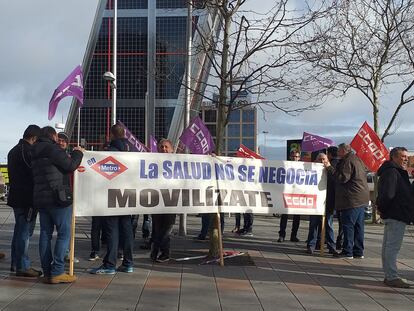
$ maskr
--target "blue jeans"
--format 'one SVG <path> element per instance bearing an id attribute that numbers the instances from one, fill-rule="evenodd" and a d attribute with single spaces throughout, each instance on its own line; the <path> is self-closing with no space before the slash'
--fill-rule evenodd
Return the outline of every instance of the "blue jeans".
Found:
<path id="1" fill-rule="evenodd" d="M 321 238 L 321 226 L 322 216 L 312 215 L 310 217 L 308 236 L 307 241 L 307 247 L 315 251 L 316 245 L 320 244 Z M 336 246 L 334 241 L 333 220 L 333 215 L 326 215 L 325 220 L 325 236 L 329 251 L 334 251 Z"/>
<path id="2" fill-rule="evenodd" d="M 16 271 L 25 271 L 30 268 L 31 264 L 28 254 L 29 240 L 33 233 L 36 222 L 36 217 L 32 220 L 28 222 L 26 219 L 26 208 L 14 208 L 15 224 L 14 228 L 14 232 L 11 247 L 11 256 L 12 260 L 11 265 L 16 267 Z"/>
<path id="3" fill-rule="evenodd" d="M 71 230 L 72 205 L 68 207 L 60 207 L 44 209 L 39 209 L 40 221 L 40 226 L 39 249 L 42 268 L 45 276 L 56 276 L 64 273 L 64 267 L 65 263 L 64 259 L 66 251 L 69 246 Z M 56 226 L 57 236 L 55 243 L 54 250 L 52 256 L 51 242 L 53 233 Z"/>
<path id="4" fill-rule="evenodd" d="M 363 256 L 364 252 L 364 215 L 365 205 L 356 208 L 352 208 L 341 210 L 341 218 L 344 237 L 342 252 L 344 254 L 347 256 Z"/>
<path id="5" fill-rule="evenodd" d="M 397 220 L 391 219 L 384 219 L 384 234 L 382 248 L 382 265 L 386 280 L 393 280 L 398 278 L 397 265 L 397 256 L 402 244 L 403 239 L 406 225 L 406 223 Z"/>

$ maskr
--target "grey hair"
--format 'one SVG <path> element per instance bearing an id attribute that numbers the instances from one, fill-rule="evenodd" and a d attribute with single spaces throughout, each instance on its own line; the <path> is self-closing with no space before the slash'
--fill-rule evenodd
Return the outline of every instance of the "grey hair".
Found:
<path id="1" fill-rule="evenodd" d="M 350 145 L 345 143 L 342 143 L 338 145 L 338 149 L 342 149 L 343 150 L 347 153 L 351 152 L 352 150 Z"/>
<path id="2" fill-rule="evenodd" d="M 404 147 L 394 147 L 390 152 L 390 159 L 391 159 L 397 156 L 397 154 L 401 151 L 409 151 Z"/>

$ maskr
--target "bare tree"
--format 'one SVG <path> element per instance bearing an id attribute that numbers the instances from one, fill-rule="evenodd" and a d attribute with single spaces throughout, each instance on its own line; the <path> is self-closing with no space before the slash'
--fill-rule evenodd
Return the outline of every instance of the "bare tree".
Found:
<path id="1" fill-rule="evenodd" d="M 309 86 L 308 91 L 316 96 L 324 98 L 331 96 L 344 96 L 352 89 L 360 91 L 372 108 L 374 131 L 380 136 L 382 141 L 390 134 L 400 111 L 404 106 L 414 100 L 413 92 L 414 78 L 413 44 L 414 26 L 414 0 L 332 0 L 325 5 L 332 5 L 325 19 L 317 20 L 307 29 L 297 36 L 294 40 L 307 43 L 297 47 L 307 65 L 307 80 L 305 84 Z M 381 136 L 379 115 L 380 109 L 386 107 L 393 112 Z M 377 193 L 377 178 L 374 177 L 374 193 Z M 375 208 L 372 216 L 374 222 L 378 221 Z M 391 99 L 385 97 L 390 93 L 395 94 Z"/>
<path id="2" fill-rule="evenodd" d="M 300 90 L 297 79 L 293 75 L 297 65 L 298 56 L 291 46 L 297 44 L 292 41 L 293 36 L 323 14 L 320 9 L 307 6 L 300 9 L 293 7 L 293 1 L 285 0 L 275 1 L 270 9 L 264 7 L 265 13 L 261 13 L 259 9 L 251 10 L 253 5 L 262 5 L 258 1 L 236 0 L 209 0 L 204 2 L 205 9 L 218 12 L 221 22 L 221 35 L 217 36 L 213 33 L 205 33 L 202 29 L 196 28 L 197 32 L 201 39 L 199 45 L 195 47 L 196 51 L 207 54 L 210 58 L 211 65 L 210 76 L 207 87 L 212 92 L 218 94 L 217 107 L 216 150 L 217 156 L 221 154 L 223 144 L 224 130 L 228 122 L 231 111 L 242 108 L 248 105 L 255 105 L 264 110 L 278 110 L 290 114 L 296 114 L 305 110 L 314 109 L 317 105 L 308 104 L 302 107 L 293 104 L 299 98 Z M 218 218 L 214 217 L 211 221 L 210 232 L 210 256 L 217 256 L 219 251 L 218 234 Z M 252 102 L 242 102 L 237 100 L 241 92 L 249 92 L 253 98 Z"/>
<path id="3" fill-rule="evenodd" d="M 382 142 L 388 136 L 401 108 L 414 100 L 413 94 L 414 76 L 413 48 L 414 22 L 414 0 L 333 0 L 325 5 L 331 5 L 330 12 L 324 19 L 318 20 L 294 39 L 307 44 L 296 45 L 307 63 L 308 79 L 306 85 L 313 87 L 314 94 L 323 97 L 334 95 L 341 96 L 347 94 L 349 90 L 355 89 L 362 93 L 372 108 L 374 129 L 380 135 L 379 110 L 384 107 L 394 111 L 382 135 Z M 390 92 L 397 95 L 385 102 L 385 96 Z"/>

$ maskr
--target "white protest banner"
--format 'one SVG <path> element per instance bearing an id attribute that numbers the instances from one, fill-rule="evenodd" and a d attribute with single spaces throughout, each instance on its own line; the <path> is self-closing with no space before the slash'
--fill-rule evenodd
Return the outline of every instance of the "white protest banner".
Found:
<path id="1" fill-rule="evenodd" d="M 273 161 L 243 158 L 215 157 L 199 155 L 151 153 L 113 152 L 98 152 L 86 151 L 80 166 L 75 174 L 75 216 L 96 216 L 142 214 L 175 213 L 241 212 L 318 215 L 324 215 L 326 191 L 326 175 L 321 164 L 289 161 Z"/>

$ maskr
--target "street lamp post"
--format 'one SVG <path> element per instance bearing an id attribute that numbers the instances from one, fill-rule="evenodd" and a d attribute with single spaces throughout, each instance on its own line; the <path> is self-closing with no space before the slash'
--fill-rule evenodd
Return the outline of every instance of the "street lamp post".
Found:
<path id="1" fill-rule="evenodd" d="M 117 104 L 116 101 L 117 97 L 116 92 L 117 65 L 117 0 L 113 0 L 114 5 L 113 30 L 113 59 L 112 72 L 109 71 L 104 73 L 103 79 L 110 83 L 112 97 L 111 110 L 111 123 L 112 125 L 116 124 L 116 108 Z"/>
<path id="2" fill-rule="evenodd" d="M 262 152 L 263 156 L 265 152 L 264 153 L 265 149 L 267 142 L 266 137 L 267 139 L 267 135 L 269 132 L 267 131 L 262 131 L 262 132 L 264 135 L 264 139 L 263 154 Z"/>

